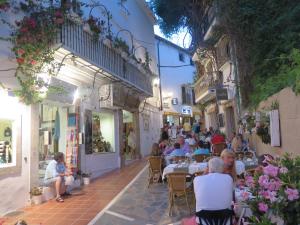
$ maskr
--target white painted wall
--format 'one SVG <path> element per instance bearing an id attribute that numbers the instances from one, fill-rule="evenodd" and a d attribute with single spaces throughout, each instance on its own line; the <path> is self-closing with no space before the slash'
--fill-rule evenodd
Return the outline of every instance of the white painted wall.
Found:
<path id="1" fill-rule="evenodd" d="M 153 143 L 158 142 L 160 137 L 160 129 L 162 126 L 162 115 L 161 111 L 158 110 L 158 108 L 152 107 L 149 105 L 145 107 L 143 112 L 139 114 L 140 130 L 140 146 L 142 158 L 143 157 L 150 155 Z M 145 122 L 149 124 L 149 129 L 146 125 Z M 142 110 L 141 108 L 140 111 Z M 144 121 L 147 120 L 149 121 Z"/>
<path id="2" fill-rule="evenodd" d="M 31 135 L 29 131 L 31 130 L 31 120 L 30 115 L 31 111 L 30 107 L 29 107 L 19 103 L 15 104 L 6 104 L 4 107 L 13 113 L 17 113 L 16 118 L 22 118 L 21 127 L 23 128 L 17 132 L 21 132 L 21 146 L 18 147 L 17 150 L 21 155 L 21 172 L 17 173 L 8 174 L 0 176 L 0 193 L 1 197 L 0 212 L 0 216 L 20 208 L 28 203 L 30 187 L 29 181 L 30 173 L 30 152 L 31 148 L 30 145 Z M 27 161 L 23 160 L 26 156 Z"/>
<path id="3" fill-rule="evenodd" d="M 155 21 L 153 16 L 151 15 L 152 13 L 143 0 L 127 0 L 124 4 L 130 15 L 126 15 L 125 11 L 119 4 L 120 0 L 100 0 L 97 1 L 104 5 L 109 10 L 112 15 L 112 30 L 115 35 L 122 29 L 127 29 L 132 33 L 133 37 L 134 47 L 143 46 L 147 49 L 152 60 L 151 65 L 151 70 L 155 73 L 157 73 L 156 50 L 154 45 L 155 41 L 154 34 L 154 30 L 153 26 Z M 118 36 L 125 40 L 130 47 L 132 47 L 130 35 L 127 33 L 129 32 L 121 31 Z M 99 17 L 106 21 L 106 17 L 102 16 L 103 10 L 99 7 L 93 9 L 92 15 Z M 139 48 L 136 52 L 136 57 L 144 60 L 144 48 Z M 85 9 L 83 13 L 87 16 L 89 9 Z M 89 0 L 82 1 L 90 3 Z"/>
<path id="4" fill-rule="evenodd" d="M 170 109 L 166 109 L 165 111 L 173 111 L 181 113 L 182 105 L 182 95 L 181 86 L 182 84 L 193 83 L 193 79 L 195 67 L 191 65 L 189 66 L 171 68 L 167 68 L 161 67 L 161 78 L 162 96 L 166 96 L 170 93 L 172 93 L 172 97 L 167 100 L 169 103 Z M 159 41 L 159 39 L 156 39 L 156 44 L 160 43 L 159 44 L 159 50 L 160 66 L 171 66 L 186 65 L 190 64 L 190 60 L 191 56 L 185 52 L 163 41 Z M 178 98 L 179 105 L 171 105 L 171 98 Z M 183 53 L 185 61 L 181 62 L 179 59 L 179 53 Z"/>

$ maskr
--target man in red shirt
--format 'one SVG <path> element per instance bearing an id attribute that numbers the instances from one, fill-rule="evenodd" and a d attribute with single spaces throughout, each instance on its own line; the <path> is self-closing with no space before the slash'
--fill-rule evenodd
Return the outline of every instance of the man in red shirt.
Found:
<path id="1" fill-rule="evenodd" d="M 212 144 L 218 144 L 227 142 L 225 140 L 225 139 L 224 135 L 221 134 L 219 130 L 216 130 L 215 133 L 212 138 L 211 141 Z"/>

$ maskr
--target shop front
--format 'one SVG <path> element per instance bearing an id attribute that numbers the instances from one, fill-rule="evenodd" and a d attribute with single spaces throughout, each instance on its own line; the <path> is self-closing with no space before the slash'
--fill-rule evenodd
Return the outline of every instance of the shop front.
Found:
<path id="1" fill-rule="evenodd" d="M 39 180 L 41 185 L 43 182 L 45 171 L 48 164 L 54 157 L 55 153 L 60 152 L 64 153 L 67 168 L 73 172 L 77 172 L 80 166 L 79 161 L 78 155 L 79 147 L 78 139 L 79 123 L 79 116 L 78 112 L 79 108 L 72 105 L 63 104 L 58 102 L 45 101 L 44 103 L 40 104 L 39 109 L 39 147 L 38 145 L 39 153 Z"/>

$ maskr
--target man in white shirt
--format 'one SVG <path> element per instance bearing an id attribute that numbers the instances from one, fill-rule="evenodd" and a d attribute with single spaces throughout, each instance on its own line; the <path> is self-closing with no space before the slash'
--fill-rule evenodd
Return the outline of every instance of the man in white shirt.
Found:
<path id="1" fill-rule="evenodd" d="M 233 198 L 233 181 L 231 177 L 227 174 L 223 174 L 224 166 L 224 162 L 219 158 L 214 158 L 208 161 L 209 174 L 201 176 L 197 176 L 194 180 L 194 189 L 196 201 L 196 212 L 203 210 L 216 210 L 231 209 L 231 205 Z"/>
<path id="2" fill-rule="evenodd" d="M 177 128 L 174 123 L 172 123 L 171 130 L 171 137 L 172 139 L 176 139 L 177 137 Z"/>
<path id="3" fill-rule="evenodd" d="M 44 182 L 46 186 L 54 185 L 56 193 L 56 201 L 59 202 L 64 202 L 63 198 L 60 196 L 65 195 L 70 195 L 70 193 L 66 192 L 67 190 L 67 186 L 65 182 L 65 178 L 73 173 L 71 173 L 66 172 L 66 171 L 64 159 L 64 154 L 61 152 L 57 152 L 54 157 L 54 159 L 50 161 L 46 169 L 45 173 Z"/>

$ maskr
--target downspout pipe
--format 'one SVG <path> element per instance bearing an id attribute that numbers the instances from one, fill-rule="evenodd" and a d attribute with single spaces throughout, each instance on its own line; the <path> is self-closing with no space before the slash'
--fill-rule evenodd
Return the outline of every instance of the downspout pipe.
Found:
<path id="1" fill-rule="evenodd" d="M 162 84 L 161 75 L 161 70 L 160 55 L 160 50 L 159 46 L 160 44 L 160 40 L 158 40 L 157 45 L 157 50 L 158 60 L 157 65 L 158 69 L 159 81 L 159 89 L 160 105 L 160 111 L 163 111 L 163 107 L 162 94 L 162 89 L 161 82 Z"/>

